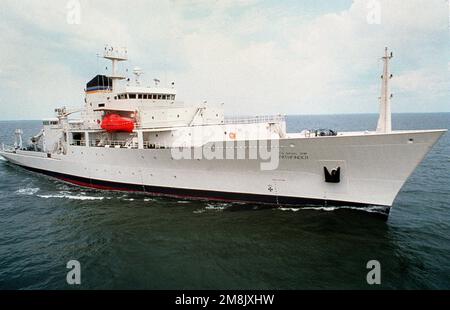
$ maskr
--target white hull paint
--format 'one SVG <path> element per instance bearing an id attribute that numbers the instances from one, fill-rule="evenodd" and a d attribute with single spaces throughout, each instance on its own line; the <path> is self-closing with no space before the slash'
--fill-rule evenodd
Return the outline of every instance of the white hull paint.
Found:
<path id="1" fill-rule="evenodd" d="M 173 160 L 170 149 L 137 149 L 69 146 L 66 154 L 51 154 L 49 159 L 46 153 L 17 150 L 13 152 L 0 152 L 3 157 L 11 163 L 43 172 L 54 172 L 62 175 L 117 184 L 131 184 L 144 187 L 170 188 L 173 195 L 186 189 L 211 193 L 213 199 L 215 192 L 230 193 L 239 193 L 242 198 L 245 194 L 275 197 L 274 201 L 288 204 L 298 198 L 328 202 L 385 206 L 390 207 L 404 183 L 445 130 L 428 130 L 426 131 L 395 131 L 388 134 L 368 133 L 349 134 L 341 136 L 279 139 L 279 152 L 280 160 L 277 170 L 260 170 L 260 160 L 240 159 L 221 160 L 193 159 Z M 341 166 L 341 183 L 325 183 L 323 167 L 331 169 Z"/>

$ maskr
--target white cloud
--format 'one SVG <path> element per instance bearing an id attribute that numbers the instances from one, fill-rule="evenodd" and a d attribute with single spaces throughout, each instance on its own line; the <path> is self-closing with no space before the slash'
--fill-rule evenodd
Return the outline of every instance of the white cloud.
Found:
<path id="1" fill-rule="evenodd" d="M 0 52 L 0 81 L 9 81 L 0 89 L 8 98 L 28 102 L 29 110 L 16 111 L 2 103 L 2 115 L 30 118 L 45 116 L 44 106 L 50 113 L 58 100 L 81 101 L 79 92 L 96 68 L 80 68 L 78 63 L 95 64 L 94 55 L 107 43 L 129 46 L 130 64 L 143 67 L 148 80 L 158 75 L 167 81 L 176 80 L 180 99 L 190 102 L 196 101 L 225 102 L 228 114 L 292 113 L 296 114 L 327 113 L 376 112 L 381 63 L 379 59 L 385 45 L 389 45 L 395 52 L 393 90 L 396 94 L 393 111 L 415 111 L 415 106 L 401 101 L 413 95 L 422 96 L 431 104 L 427 107 L 442 107 L 442 97 L 449 94 L 447 62 L 448 46 L 441 40 L 448 40 L 448 4 L 441 0 L 381 1 L 381 25 L 367 24 L 367 0 L 357 0 L 347 9 L 338 12 L 306 17 L 303 11 L 286 11 L 280 6 L 268 7 L 254 0 L 233 2 L 227 1 L 135 1 L 131 4 L 123 1 L 82 1 L 81 25 L 70 25 L 66 23 L 65 1 L 6 1 L 0 14 L 6 16 L 0 22 L 0 38 L 5 45 Z M 13 96 L 13 88 L 22 87 L 20 82 L 24 75 L 33 83 L 28 90 Z M 62 77 L 63 87 L 52 86 L 52 90 L 48 90 L 44 81 L 58 75 Z"/>

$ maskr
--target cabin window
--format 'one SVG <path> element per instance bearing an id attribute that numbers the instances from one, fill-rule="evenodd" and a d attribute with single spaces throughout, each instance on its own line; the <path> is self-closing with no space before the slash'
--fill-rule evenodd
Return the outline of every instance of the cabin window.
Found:
<path id="1" fill-rule="evenodd" d="M 143 99 L 143 94 L 138 94 L 138 99 Z"/>
<path id="2" fill-rule="evenodd" d="M 129 99 L 136 99 L 136 94 L 129 94 Z"/>
<path id="3" fill-rule="evenodd" d="M 98 107 L 104 107 L 106 105 L 103 103 L 99 104 L 98 103 Z"/>
<path id="4" fill-rule="evenodd" d="M 114 96 L 114 100 L 117 100 L 117 96 Z"/>
<path id="5" fill-rule="evenodd" d="M 126 99 L 126 95 L 124 94 L 120 94 L 119 97 L 119 99 L 123 100 L 121 99 Z"/>
<path id="6" fill-rule="evenodd" d="M 43 121 L 43 125 L 47 126 L 50 125 L 58 125 L 59 122 L 57 120 L 55 121 Z"/>
<path id="7" fill-rule="evenodd" d="M 158 96 L 159 101 L 161 98 L 162 100 L 162 95 L 160 93 Z"/>
<path id="8" fill-rule="evenodd" d="M 85 134 L 83 133 L 78 132 L 74 132 L 73 134 L 72 132 L 72 145 L 83 146 L 85 145 Z"/>
<path id="9" fill-rule="evenodd" d="M 171 100 L 175 100 L 175 95 L 171 95 Z"/>
<path id="10" fill-rule="evenodd" d="M 144 99 L 148 99 L 148 95 L 146 94 L 144 94 L 143 97 Z"/>

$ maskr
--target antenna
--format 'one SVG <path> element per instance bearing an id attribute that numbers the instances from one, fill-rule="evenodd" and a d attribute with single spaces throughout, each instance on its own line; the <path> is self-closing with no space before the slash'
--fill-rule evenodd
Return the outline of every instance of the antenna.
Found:
<path id="1" fill-rule="evenodd" d="M 112 80 L 112 89 L 113 93 L 116 89 L 118 79 L 119 80 L 125 79 L 126 78 L 120 75 L 117 73 L 118 62 L 129 60 L 128 59 L 127 49 L 123 47 L 124 48 L 119 48 L 107 45 L 106 44 L 104 51 L 103 59 L 104 58 L 112 61 L 112 74 L 109 76 Z"/>
<path id="2" fill-rule="evenodd" d="M 389 81 L 393 76 L 389 71 L 389 60 L 393 58 L 393 52 L 388 53 L 388 49 L 389 48 L 385 47 L 385 55 L 381 58 L 383 61 L 383 69 L 382 82 L 380 102 L 380 109 L 378 122 L 376 132 L 388 133 L 392 131 L 391 116 L 391 110 L 390 99 L 392 98 L 392 94 L 390 94 L 389 87 Z"/>
<path id="3" fill-rule="evenodd" d="M 158 86 L 160 82 L 160 80 L 156 78 L 154 78 L 153 81 L 155 82 L 155 86 Z"/>
<path id="4" fill-rule="evenodd" d="M 140 80 L 140 76 L 144 74 L 144 73 L 141 68 L 137 67 L 135 67 L 133 71 L 133 73 L 135 76 L 135 82 L 138 87 L 141 84 L 139 78 Z"/>

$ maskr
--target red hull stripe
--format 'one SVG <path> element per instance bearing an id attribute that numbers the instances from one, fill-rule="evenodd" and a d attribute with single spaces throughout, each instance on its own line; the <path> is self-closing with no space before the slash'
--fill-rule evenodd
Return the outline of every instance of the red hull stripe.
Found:
<path id="1" fill-rule="evenodd" d="M 366 207 L 369 205 L 353 202 L 339 201 L 315 199 L 296 197 L 252 194 L 201 190 L 155 186 L 123 183 L 92 179 L 33 168 L 24 166 L 19 166 L 25 169 L 50 176 L 75 185 L 103 190 L 134 192 L 143 192 L 155 196 L 164 196 L 178 198 L 188 198 L 205 199 L 217 201 L 238 202 L 254 203 L 275 205 L 296 206 L 351 206 Z M 387 208 L 387 214 L 390 208 Z"/>

